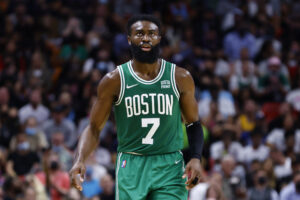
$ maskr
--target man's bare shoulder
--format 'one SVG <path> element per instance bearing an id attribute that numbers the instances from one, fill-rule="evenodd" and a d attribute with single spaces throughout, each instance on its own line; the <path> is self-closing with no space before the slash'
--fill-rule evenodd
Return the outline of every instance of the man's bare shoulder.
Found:
<path id="1" fill-rule="evenodd" d="M 181 67 L 177 66 L 176 67 L 175 72 L 175 76 L 176 84 L 180 92 L 182 92 L 190 88 L 190 87 L 194 87 L 194 82 L 192 77 L 189 71 Z"/>
<path id="2" fill-rule="evenodd" d="M 175 73 L 175 77 L 181 78 L 185 79 L 183 78 L 187 78 L 191 77 L 191 75 L 189 71 L 179 66 L 176 66 Z"/>
<path id="3" fill-rule="evenodd" d="M 101 80 L 98 86 L 98 92 L 102 92 L 109 93 L 113 95 L 118 95 L 119 93 L 121 83 L 120 82 L 120 77 L 119 70 L 117 69 L 114 70 L 106 74 Z"/>

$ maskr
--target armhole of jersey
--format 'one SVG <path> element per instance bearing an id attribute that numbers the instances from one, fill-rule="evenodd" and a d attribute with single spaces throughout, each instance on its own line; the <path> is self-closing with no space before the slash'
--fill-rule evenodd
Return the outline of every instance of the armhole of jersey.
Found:
<path id="1" fill-rule="evenodd" d="M 125 80 L 123 70 L 121 65 L 117 67 L 118 71 L 119 71 L 120 79 L 120 90 L 118 99 L 115 103 L 115 105 L 119 105 L 120 104 L 122 100 L 124 95 L 125 85 Z"/>
<path id="2" fill-rule="evenodd" d="M 180 95 L 177 88 L 175 76 L 176 65 L 174 64 L 172 64 L 171 71 L 171 82 L 173 90 L 177 98 L 179 99 Z"/>

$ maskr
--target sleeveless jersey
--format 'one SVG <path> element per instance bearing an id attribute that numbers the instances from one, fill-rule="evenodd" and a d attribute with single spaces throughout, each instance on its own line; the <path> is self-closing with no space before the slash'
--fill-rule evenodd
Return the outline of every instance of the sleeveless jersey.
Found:
<path id="1" fill-rule="evenodd" d="M 142 79 L 134 72 L 131 61 L 121 65 L 118 68 L 121 80 L 121 87 L 119 97 L 114 106 L 115 115 L 117 126 L 118 148 L 118 152 L 132 152 L 147 155 L 163 154 L 177 151 L 183 148 L 183 136 L 181 122 L 181 114 L 179 102 L 179 93 L 176 86 L 175 79 L 175 69 L 176 65 L 168 62 L 162 59 L 161 62 L 160 72 L 155 78 L 149 81 Z"/>

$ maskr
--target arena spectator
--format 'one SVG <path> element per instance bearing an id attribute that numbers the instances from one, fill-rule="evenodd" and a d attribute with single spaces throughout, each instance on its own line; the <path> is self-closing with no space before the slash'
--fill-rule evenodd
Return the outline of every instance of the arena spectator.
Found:
<path id="1" fill-rule="evenodd" d="M 44 87 L 49 88 L 51 84 L 51 72 L 47 65 L 46 61 L 44 57 L 41 52 L 37 51 L 33 53 L 31 60 L 30 66 L 27 72 L 27 77 L 26 77 L 30 87 Z"/>
<path id="2" fill-rule="evenodd" d="M 102 191 L 102 189 L 99 184 L 99 182 L 98 180 L 93 178 L 92 176 L 93 170 L 91 167 L 88 167 L 86 171 L 86 180 L 84 182 L 82 186 L 83 188 L 82 192 L 84 197 L 89 199 L 95 197 L 93 196 L 98 196 Z"/>
<path id="3" fill-rule="evenodd" d="M 102 187 L 103 191 L 100 195 L 100 199 L 103 200 L 112 200 L 116 199 L 114 197 L 114 193 L 115 189 L 114 182 L 111 176 L 112 175 L 106 174 L 108 175 L 103 176 L 100 181 L 101 189 Z"/>
<path id="4" fill-rule="evenodd" d="M 244 148 L 244 156 L 243 156 L 245 164 L 250 165 L 253 161 L 257 161 L 262 162 L 266 160 L 268 158 L 270 150 L 269 147 L 262 143 L 262 131 L 260 128 L 256 128 L 251 132 L 250 137 L 251 135 L 251 143 Z"/>
<path id="5" fill-rule="evenodd" d="M 59 101 L 58 103 L 64 107 L 65 111 L 66 119 L 70 120 L 74 122 L 75 122 L 76 117 L 76 113 L 74 108 L 72 107 L 73 99 L 72 101 L 72 96 L 70 92 L 64 91 L 66 92 L 62 92 L 59 97 Z"/>
<path id="6" fill-rule="evenodd" d="M 232 116 L 236 114 L 236 112 L 234 104 L 234 99 L 231 93 L 223 89 L 223 84 L 221 79 L 219 78 L 214 78 L 213 80 L 209 80 L 207 86 L 206 85 L 206 90 L 202 91 L 198 105 L 199 111 L 199 115 L 201 118 L 205 117 L 209 114 L 210 110 L 209 111 L 210 106 L 209 105 L 211 101 L 216 101 L 218 106 L 218 109 L 221 115 L 225 118 Z"/>
<path id="7" fill-rule="evenodd" d="M 266 142 L 270 145 L 274 146 L 275 147 L 279 150 L 283 152 L 286 150 L 286 142 L 285 142 L 289 135 L 293 136 L 294 140 L 294 150 L 297 154 L 300 150 L 299 148 L 300 142 L 300 138 L 299 133 L 300 135 L 300 130 L 295 128 L 295 121 L 292 114 L 290 113 L 289 115 L 289 113 L 285 115 L 283 121 L 283 128 L 276 128 L 271 131 L 268 135 L 266 139 Z"/>
<path id="8" fill-rule="evenodd" d="M 243 148 L 240 143 L 237 142 L 233 140 L 235 136 L 235 134 L 232 130 L 228 130 L 224 129 L 222 133 L 222 140 L 217 142 L 213 143 L 210 148 L 210 155 L 213 160 L 217 163 L 221 161 L 224 156 L 229 155 L 233 156 L 235 161 L 242 161 L 243 159 Z"/>
<path id="9" fill-rule="evenodd" d="M 75 124 L 71 121 L 65 118 L 65 107 L 61 105 L 56 105 L 52 111 L 52 117 L 43 124 L 43 130 L 45 133 L 49 142 L 51 139 L 52 134 L 53 134 L 58 131 L 62 133 L 63 133 L 65 145 L 69 148 L 73 148 L 73 146 L 75 143 L 77 139 L 77 135 L 75 129 Z"/>
<path id="10" fill-rule="evenodd" d="M 256 92 L 258 85 L 258 78 L 256 75 L 255 70 L 256 66 L 255 65 L 249 58 L 248 54 L 248 50 L 246 48 L 242 48 L 244 49 L 241 49 L 241 59 L 238 60 L 233 63 L 234 73 L 230 78 L 229 87 L 231 91 L 236 98 L 243 102 L 242 98 L 246 100 L 246 99 L 253 98 L 256 96 Z"/>
<path id="11" fill-rule="evenodd" d="M 54 132 L 51 137 L 51 150 L 55 153 L 57 154 L 59 160 L 60 166 L 60 168 L 66 171 L 70 170 L 72 165 L 73 155 L 71 151 L 67 148 L 65 147 L 64 142 L 64 136 L 62 132 L 56 131 L 58 132 Z"/>
<path id="12" fill-rule="evenodd" d="M 297 79 L 297 84 L 295 88 L 287 93 L 286 97 L 286 101 L 292 105 L 294 110 L 295 110 L 299 112 L 300 112 L 300 78 Z M 300 71 L 299 74 L 300 76 Z"/>
<path id="13" fill-rule="evenodd" d="M 3 185 L 3 199 L 8 200 L 12 200 L 17 198 L 18 196 L 23 194 L 22 184 L 20 180 L 18 178 L 14 177 L 7 177 Z"/>
<path id="14" fill-rule="evenodd" d="M 290 89 L 289 78 L 288 76 L 281 72 L 281 62 L 279 58 L 277 57 L 271 57 L 268 61 L 268 66 L 267 73 L 259 79 L 258 88 L 261 97 L 264 101 L 275 102 L 281 102 L 283 101 L 285 96 Z"/>
<path id="15" fill-rule="evenodd" d="M 233 61 L 239 59 L 240 57 L 240 53 L 242 48 L 247 48 L 249 53 L 249 58 L 253 59 L 256 53 L 255 44 L 256 40 L 253 34 L 246 29 L 248 29 L 247 22 L 243 21 L 243 15 L 242 11 L 240 11 L 235 13 L 235 29 L 227 34 L 224 39 L 224 50 L 226 55 L 228 56 L 229 60 Z"/>
<path id="16" fill-rule="evenodd" d="M 68 173 L 60 168 L 60 164 L 57 156 L 53 155 L 54 156 L 50 156 L 49 163 L 49 181 L 50 187 L 51 199 L 56 200 L 62 200 L 68 193 L 70 189 L 70 181 Z"/>
<path id="17" fill-rule="evenodd" d="M 226 200 L 227 199 L 235 199 L 240 197 L 238 196 L 244 196 L 246 195 L 242 181 L 241 177 L 235 173 L 236 167 L 236 162 L 234 158 L 230 155 L 226 155 L 228 156 L 223 157 L 221 164 L 222 184 L 222 189 Z"/>
<path id="18" fill-rule="evenodd" d="M 42 94 L 41 89 L 33 89 L 30 94 L 30 103 L 27 104 L 21 108 L 20 107 L 19 113 L 19 117 L 20 121 L 22 124 L 26 121 L 28 117 L 33 116 L 38 120 L 39 125 L 40 125 L 45 121 L 48 119 L 50 112 L 49 114 L 49 109 L 42 104 Z"/>
<path id="19" fill-rule="evenodd" d="M 37 121 L 35 117 L 28 117 L 24 125 L 24 131 L 26 134 L 27 139 L 29 142 L 31 151 L 37 151 L 48 148 L 49 145 L 46 137 L 45 134 L 38 125 Z M 17 146 L 16 136 L 14 136 L 11 141 L 10 144 L 10 150 L 14 150 L 18 147 Z"/>
<path id="20" fill-rule="evenodd" d="M 7 158 L 6 169 L 7 173 L 11 176 L 23 176 L 29 173 L 39 166 L 38 165 L 38 164 L 40 160 L 37 153 L 32 151 L 30 151 L 30 144 L 25 133 L 20 132 L 17 136 L 16 141 L 16 150 L 12 151 L 8 156 Z"/>
<path id="21" fill-rule="evenodd" d="M 200 183 L 191 190 L 190 195 L 190 200 L 210 199 L 220 200 L 224 200 L 225 199 L 222 191 L 222 178 L 221 174 L 217 173 L 214 173 L 206 182 Z"/>
<path id="22" fill-rule="evenodd" d="M 294 177 L 292 182 L 281 190 L 280 195 L 280 200 L 292 200 L 300 198 L 300 172 L 298 171 L 299 172 L 295 172 Z"/>
<path id="23" fill-rule="evenodd" d="M 239 126 L 241 130 L 241 134 L 239 138 L 241 137 L 241 139 L 246 140 L 247 140 L 249 136 L 248 136 L 250 132 L 254 130 L 254 128 L 258 125 L 256 124 L 257 120 L 257 116 L 258 110 L 255 101 L 248 99 L 249 100 L 245 100 L 244 107 L 241 114 L 238 117 L 237 122 L 237 126 Z"/>
<path id="24" fill-rule="evenodd" d="M 129 18 L 133 13 L 138 14 L 141 12 L 141 2 L 137 0 L 117 0 L 115 3 L 115 10 L 114 10 L 117 15 L 122 18 Z"/>
<path id="25" fill-rule="evenodd" d="M 274 173 L 276 180 L 276 184 L 279 189 L 283 186 L 288 183 L 293 172 L 292 171 L 292 159 L 288 157 L 287 157 L 280 151 L 276 149 L 272 149 L 270 153 L 270 156 L 271 158 L 274 162 Z"/>
<path id="26" fill-rule="evenodd" d="M 248 193 L 248 199 L 251 200 L 279 200 L 279 196 L 275 190 L 269 187 L 268 178 L 266 172 L 263 170 L 258 170 L 255 175 L 254 180 L 254 187 L 249 190 Z"/>

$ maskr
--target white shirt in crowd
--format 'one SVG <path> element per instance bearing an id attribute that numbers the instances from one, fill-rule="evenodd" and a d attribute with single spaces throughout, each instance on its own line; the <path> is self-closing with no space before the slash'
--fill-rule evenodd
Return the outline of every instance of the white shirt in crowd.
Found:
<path id="1" fill-rule="evenodd" d="M 286 99 L 286 101 L 292 105 L 295 110 L 300 111 L 300 89 L 296 89 L 291 91 L 287 94 Z"/>
<path id="2" fill-rule="evenodd" d="M 294 182 L 293 182 L 289 184 L 281 190 L 280 195 L 280 200 L 299 200 L 300 198 L 300 193 L 297 193 L 296 190 Z"/>
<path id="3" fill-rule="evenodd" d="M 33 117 L 31 116 L 35 117 L 38 122 L 39 126 L 40 125 L 45 121 L 48 119 L 50 113 L 48 108 L 47 108 L 41 104 L 38 105 L 36 109 L 33 108 L 31 104 L 27 104 L 21 108 L 20 109 L 18 115 L 19 115 L 19 119 L 22 124 L 28 119 L 26 118 Z"/>
<path id="4" fill-rule="evenodd" d="M 207 183 L 199 183 L 199 184 L 195 186 L 195 187 L 191 189 L 190 194 L 190 200 L 202 200 L 206 199 L 206 194 L 209 187 L 209 184 Z"/>
<path id="5" fill-rule="evenodd" d="M 215 160 L 221 160 L 224 155 L 228 154 L 232 156 L 233 156 L 236 161 L 243 161 L 243 148 L 240 143 L 236 142 L 231 142 L 230 147 L 229 145 L 228 151 L 226 150 L 223 142 L 222 141 L 218 141 L 218 142 L 213 143 L 210 148 L 211 157 Z"/>
<path id="6" fill-rule="evenodd" d="M 285 162 L 281 165 L 275 165 L 274 167 L 274 171 L 275 177 L 279 179 L 284 177 L 289 176 L 293 173 L 292 168 L 292 162 L 291 158 L 287 157 L 285 160 Z"/>
<path id="7" fill-rule="evenodd" d="M 263 144 L 262 144 L 256 149 L 254 149 L 252 145 L 249 145 L 244 148 L 244 153 L 243 151 L 244 157 L 243 155 L 244 161 L 245 163 L 249 164 L 254 160 L 264 161 L 265 160 L 268 158 L 270 150 L 269 147 Z"/>
<path id="8" fill-rule="evenodd" d="M 269 134 L 266 140 L 267 142 L 268 143 L 274 145 L 278 150 L 283 151 L 284 151 L 286 147 L 285 144 L 284 130 L 279 128 L 274 128 Z M 299 129 L 295 131 L 295 137 L 294 152 L 296 153 L 300 153 L 300 131 Z"/>

